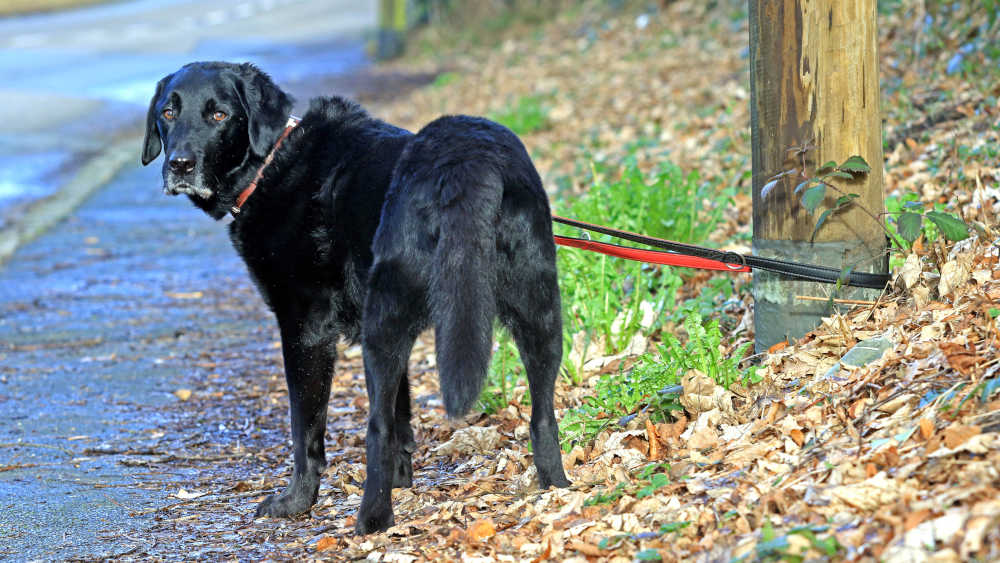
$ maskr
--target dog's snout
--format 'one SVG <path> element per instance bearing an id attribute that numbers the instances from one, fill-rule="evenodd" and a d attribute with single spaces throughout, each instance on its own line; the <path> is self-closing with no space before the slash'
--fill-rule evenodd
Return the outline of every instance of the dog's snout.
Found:
<path id="1" fill-rule="evenodd" d="M 170 168 L 173 173 L 178 175 L 189 174 L 194 170 L 196 162 L 192 156 L 188 155 L 178 155 L 176 154 L 171 156 L 169 163 Z"/>

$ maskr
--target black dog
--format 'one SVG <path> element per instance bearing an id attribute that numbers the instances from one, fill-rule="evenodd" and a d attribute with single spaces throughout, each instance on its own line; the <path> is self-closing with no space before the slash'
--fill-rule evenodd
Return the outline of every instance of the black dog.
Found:
<path id="1" fill-rule="evenodd" d="M 372 118 L 356 104 L 338 97 L 315 99 L 297 126 L 286 122 L 293 101 L 255 66 L 192 62 L 159 82 L 149 108 L 142 160 L 147 165 L 164 149 L 164 192 L 185 195 L 216 220 L 231 212 L 230 238 L 279 324 L 290 403 L 295 468 L 288 489 L 261 502 L 256 515 L 286 517 L 307 511 L 317 499 L 320 476 L 325 466 L 324 436 L 336 341 L 341 337 L 362 341 L 370 410 L 367 439 L 367 477 L 356 527 L 363 534 L 392 526 L 391 487 L 411 486 L 413 440 L 406 364 L 416 336 L 430 325 L 435 329 L 441 391 L 448 416 L 459 417 L 473 405 L 481 390 L 491 354 L 493 320 L 497 318 L 510 328 L 524 361 L 533 405 L 530 432 L 541 487 L 568 485 L 561 463 L 552 393 L 562 352 L 560 304 L 548 202 L 537 173 L 519 138 L 507 129 L 485 119 L 461 116 L 442 117 L 414 134 Z"/>

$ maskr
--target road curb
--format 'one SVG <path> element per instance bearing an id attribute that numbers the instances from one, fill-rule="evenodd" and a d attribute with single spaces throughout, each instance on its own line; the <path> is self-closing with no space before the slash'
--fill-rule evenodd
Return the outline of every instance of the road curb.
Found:
<path id="1" fill-rule="evenodd" d="M 21 216 L 13 219 L 11 225 L 0 230 L 0 267 L 21 247 L 40 235 L 70 214 L 91 195 L 110 181 L 129 163 L 138 160 L 137 147 L 141 146 L 141 137 L 130 136 L 114 144 L 83 164 L 73 177 L 52 195 L 30 205 Z"/>

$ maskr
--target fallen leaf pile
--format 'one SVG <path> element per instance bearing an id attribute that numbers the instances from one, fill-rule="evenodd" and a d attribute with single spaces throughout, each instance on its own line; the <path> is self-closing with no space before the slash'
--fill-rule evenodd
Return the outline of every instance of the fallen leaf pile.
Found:
<path id="1" fill-rule="evenodd" d="M 410 364 L 416 438 L 414 487 L 393 491 L 396 525 L 387 532 L 358 538 L 352 532 L 364 480 L 364 432 L 367 407 L 359 349 L 342 348 L 331 400 L 326 469 L 317 506 L 300 520 L 253 520 L 255 503 L 284 486 L 290 471 L 286 393 L 277 349 L 262 350 L 256 377 L 206 380 L 203 388 L 178 390 L 173 432 L 198 431 L 186 408 L 222 413 L 233 401 L 255 405 L 247 441 L 185 442 L 183 455 L 138 461 L 162 469 L 183 467 L 197 477 L 156 515 L 158 534 L 195 538 L 191 558 L 305 558 L 386 561 L 569 561 L 618 560 L 715 561 L 793 558 L 910 561 L 1000 560 L 1000 331 L 1000 258 L 995 244 L 1000 175 L 995 159 L 959 155 L 959 145 L 984 155 L 1000 141 L 1000 111 L 995 100 L 950 74 L 939 80 L 892 62 L 901 57 L 893 37 L 913 24 L 913 14 L 890 16 L 883 31 L 883 74 L 913 86 L 930 113 L 945 112 L 954 119 L 931 119 L 905 105 L 900 89 L 888 95 L 887 188 L 896 193 L 913 189 L 925 203 L 949 204 L 977 227 L 972 238 L 955 246 L 919 238 L 888 289 L 877 301 L 829 319 L 805 337 L 763 357 L 759 384 L 725 390 L 696 370 L 683 377 L 682 410 L 671 423 L 656 422 L 643 413 L 610 424 L 591 444 L 579 444 L 563 457 L 572 488 L 538 491 L 529 444 L 529 408 L 517 400 L 494 415 L 470 415 L 465 424 L 447 422 L 438 395 L 432 340 L 426 334 L 417 342 Z M 679 0 L 650 11 L 596 9 L 568 13 L 528 34 L 510 34 L 497 49 L 479 49 L 446 59 L 394 62 L 385 72 L 417 67 L 457 73 L 453 81 L 424 88 L 373 111 L 378 115 L 413 129 L 442 113 L 489 114 L 529 95 L 541 95 L 550 108 L 550 127 L 524 136 L 550 186 L 557 175 L 573 175 L 576 191 L 586 187 L 576 174 L 581 158 L 619 158 L 625 145 L 645 135 L 676 160 L 742 184 L 749 166 L 746 22 L 721 13 L 740 2 L 713 8 Z M 573 388 L 562 378 L 555 394 L 561 414 L 592 393 L 591 377 L 611 366 L 628 366 L 635 353 L 586 366 L 585 385 Z M 729 233 L 750 232 L 748 195 L 728 213 Z M 206 354 L 223 362 L 227 348 L 207 342 Z M 259 475 L 253 480 L 233 482 L 230 473 Z"/>

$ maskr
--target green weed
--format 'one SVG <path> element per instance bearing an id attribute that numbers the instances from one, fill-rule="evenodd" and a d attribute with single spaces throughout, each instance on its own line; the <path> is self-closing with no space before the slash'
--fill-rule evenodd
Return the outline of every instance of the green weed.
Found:
<path id="1" fill-rule="evenodd" d="M 717 183 L 702 181 L 697 172 L 686 173 L 673 163 L 664 162 L 650 173 L 644 173 L 631 155 L 622 162 L 620 174 L 614 176 L 605 164 L 592 163 L 591 170 L 593 184 L 587 193 L 561 211 L 565 214 L 584 221 L 615 226 L 620 229 L 683 242 L 703 242 L 715 229 L 722 217 L 722 210 L 730 198 L 718 189 Z M 576 250 L 564 250 L 559 253 L 560 284 L 566 311 L 567 352 L 572 348 L 572 335 L 583 332 L 587 345 L 593 342 L 602 343 L 606 354 L 624 349 L 639 330 L 654 334 L 661 326 L 663 310 L 674 310 L 676 291 L 684 281 L 676 269 L 659 267 Z M 571 377 L 578 383 L 581 365 L 567 365 Z M 562 232 L 570 236 L 588 236 L 562 227 Z M 609 237 L 597 236 L 596 240 L 619 242 Z M 644 318 L 653 324 L 643 327 Z"/>
<path id="2" fill-rule="evenodd" d="M 431 88 L 442 88 L 456 81 L 459 77 L 458 73 L 452 72 L 444 72 L 436 76 L 436 77 L 431 84 Z"/>
<path id="3" fill-rule="evenodd" d="M 518 350 L 509 332 L 504 328 L 498 325 L 494 332 L 496 339 L 495 349 L 487 375 L 487 379 L 479 399 L 479 408 L 487 414 L 492 414 L 505 408 L 514 397 L 510 393 L 523 373 L 523 369 Z"/>
<path id="4" fill-rule="evenodd" d="M 673 378 L 677 379 L 692 369 L 696 369 L 710 377 L 718 384 L 728 389 L 734 383 L 755 375 L 756 365 L 741 371 L 739 366 L 751 343 L 745 343 L 735 350 L 723 355 L 722 351 L 722 334 L 719 328 L 718 321 L 714 319 L 705 324 L 697 313 L 692 313 L 683 321 L 688 338 L 686 344 L 682 345 L 679 339 L 671 334 L 665 334 L 663 343 L 658 347 L 660 357 L 657 363 L 668 368 L 664 379 L 671 377 L 671 370 Z"/>
<path id="5" fill-rule="evenodd" d="M 594 395 L 586 398 L 581 406 L 564 412 L 560 426 L 562 448 L 568 452 L 576 444 L 590 443 L 604 429 L 623 423 L 622 419 L 641 411 L 647 413 L 655 421 L 667 421 L 671 412 L 682 409 L 678 401 L 680 378 L 691 369 L 697 369 L 728 389 L 735 382 L 755 382 L 757 366 L 741 368 L 740 363 L 750 346 L 749 342 L 726 354 L 721 351 L 723 337 L 716 319 L 705 324 L 699 314 L 692 312 L 685 320 L 683 325 L 688 337 L 685 345 L 673 334 L 662 334 L 663 340 L 654 353 L 644 355 L 629 372 L 600 376 L 595 386 Z"/>
<path id="6" fill-rule="evenodd" d="M 514 105 L 496 112 L 489 114 L 489 118 L 505 126 L 518 135 L 523 135 L 548 129 L 551 125 L 548 116 L 550 109 L 547 104 L 549 97 L 545 96 L 534 95 L 521 97 Z"/>

